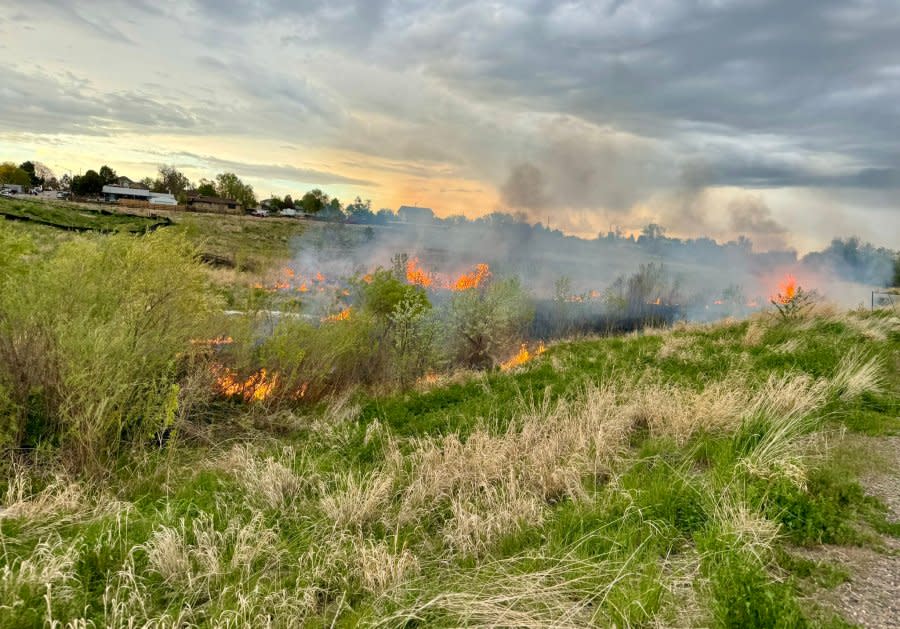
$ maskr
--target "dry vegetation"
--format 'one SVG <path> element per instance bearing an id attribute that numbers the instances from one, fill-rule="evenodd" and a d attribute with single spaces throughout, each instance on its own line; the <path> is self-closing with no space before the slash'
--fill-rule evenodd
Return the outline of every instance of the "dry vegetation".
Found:
<path id="1" fill-rule="evenodd" d="M 898 535 L 881 504 L 865 495 L 856 479 L 866 462 L 841 460 L 834 447 L 848 431 L 879 435 L 900 430 L 900 319 L 891 313 L 819 312 L 784 321 L 768 316 L 551 345 L 544 354 L 510 371 L 457 371 L 408 388 L 323 390 L 321 403 L 258 404 L 207 399 L 199 392 L 210 385 L 191 371 L 209 366 L 188 351 L 193 333 L 167 316 L 141 327 L 110 314 L 103 335 L 67 344 L 66 335 L 86 333 L 70 319 L 27 318 L 21 301 L 0 301 L 0 350 L 19 356 L 39 338 L 55 350 L 57 377 L 0 367 L 10 448 L 0 495 L 0 627 L 387 626 L 583 627 L 588 626 L 841 626 L 841 621 L 800 596 L 811 569 L 787 558 L 792 548 L 827 543 L 877 546 L 879 535 Z M 19 263 L 29 244 L 0 232 L 0 281 L 11 282 L 24 274 L 42 286 L 65 287 L 74 280 L 65 266 L 27 268 Z M 141 242 L 165 249 L 140 284 L 142 296 L 169 295 L 183 319 L 196 310 L 189 298 L 155 288 L 153 277 L 179 263 L 178 242 L 155 237 Z M 22 377 L 53 393 L 55 425 L 33 424 L 34 399 L 13 394 Z M 78 245 L 79 258 L 98 275 L 108 262 L 105 249 L 93 241 Z M 95 287 L 89 298 L 117 313 L 129 304 Z M 160 339 L 179 347 L 173 364 L 153 358 Z M 51 310 L 73 295 L 58 288 L 41 297 Z M 130 343 L 148 356 L 133 370 L 124 358 Z M 128 413 L 137 382 L 148 412 Z M 104 387 L 83 388 L 87 368 Z M 116 359 L 114 368 L 75 358 Z M 53 284 L 44 274 L 52 268 L 63 269 Z"/>

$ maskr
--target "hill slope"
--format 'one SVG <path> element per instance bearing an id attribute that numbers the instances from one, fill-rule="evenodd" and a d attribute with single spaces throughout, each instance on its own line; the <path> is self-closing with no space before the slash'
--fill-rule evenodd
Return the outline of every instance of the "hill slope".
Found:
<path id="1" fill-rule="evenodd" d="M 539 358 L 510 373 L 466 374 L 391 397 L 349 396 L 304 416 L 249 408 L 238 426 L 183 426 L 166 449 L 131 458 L 101 482 L 74 481 L 58 473 L 9 469 L 1 521 L 0 627 L 18 627 L 79 620 L 105 625 L 356 626 L 624 626 L 640 624 L 762 627 L 843 624 L 828 607 L 807 602 L 854 576 L 841 566 L 802 551 L 825 544 L 864 547 L 877 554 L 899 532 L 895 517 L 856 480 L 878 472 L 878 458 L 862 456 L 843 435 L 865 434 L 875 445 L 900 430 L 900 321 L 892 313 L 823 314 L 787 323 L 769 318 L 554 345 Z M 199 446 L 199 434 L 220 434 Z"/>

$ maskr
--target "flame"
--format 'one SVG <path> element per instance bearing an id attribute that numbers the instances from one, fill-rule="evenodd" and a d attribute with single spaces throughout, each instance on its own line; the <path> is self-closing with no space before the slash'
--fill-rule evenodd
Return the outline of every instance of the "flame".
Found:
<path id="1" fill-rule="evenodd" d="M 410 284 L 423 286 L 427 288 L 433 285 L 434 278 L 419 265 L 419 260 L 416 256 L 407 260 L 406 271 L 406 276 L 407 280 Z"/>
<path id="2" fill-rule="evenodd" d="M 716 305 L 723 305 L 724 303 L 724 301 L 720 299 L 718 299 L 713 302 Z"/>
<path id="3" fill-rule="evenodd" d="M 348 307 L 338 313 L 330 315 L 322 319 L 323 322 L 331 322 L 342 321 L 350 319 L 351 313 L 351 307 Z"/>
<path id="4" fill-rule="evenodd" d="M 463 291 L 478 287 L 482 282 L 490 276 L 490 272 L 489 265 L 484 263 L 476 264 L 472 272 L 461 275 L 451 286 L 451 290 L 456 291 Z"/>
<path id="5" fill-rule="evenodd" d="M 201 345 L 213 347 L 218 346 L 232 344 L 234 341 L 231 336 L 221 336 L 210 339 L 191 339 L 191 345 Z"/>
<path id="6" fill-rule="evenodd" d="M 370 274 L 365 274 L 362 278 L 363 282 L 370 284 L 373 280 L 374 279 L 373 274 L 369 273 Z"/>
<path id="7" fill-rule="evenodd" d="M 507 371 L 524 364 L 545 352 L 545 347 L 543 342 L 540 342 L 533 353 L 529 351 L 526 344 L 522 344 L 517 354 L 516 354 L 508 360 L 501 363 L 500 366 L 501 370 Z"/>
<path id="8" fill-rule="evenodd" d="M 295 277 L 296 273 L 292 268 L 287 267 L 283 269 L 282 270 L 283 275 L 289 278 L 291 278 Z"/>
<path id="9" fill-rule="evenodd" d="M 317 272 L 315 276 L 315 281 L 319 283 L 323 283 L 325 282 L 325 278 L 321 272 Z"/>
<path id="10" fill-rule="evenodd" d="M 309 288 L 306 282 L 303 282 L 297 289 L 298 292 L 305 293 L 309 291 Z"/>
<path id="11" fill-rule="evenodd" d="M 221 394 L 229 397 L 240 396 L 246 401 L 263 401 L 273 393 L 278 383 L 279 378 L 277 373 L 269 375 L 266 369 L 262 369 L 243 380 L 232 370 L 226 367 L 215 365 L 211 368 L 216 376 L 218 388 Z"/>
<path id="12" fill-rule="evenodd" d="M 791 303 L 797 297 L 798 288 L 796 280 L 793 275 L 788 274 L 778 287 L 778 292 L 775 296 L 771 297 L 771 301 L 784 305 Z"/>

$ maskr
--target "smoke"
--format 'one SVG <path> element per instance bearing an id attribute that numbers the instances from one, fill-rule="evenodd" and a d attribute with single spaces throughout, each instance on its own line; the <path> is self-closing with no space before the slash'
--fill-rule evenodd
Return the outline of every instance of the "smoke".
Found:
<path id="1" fill-rule="evenodd" d="M 787 247 L 788 230 L 773 217 L 771 210 L 761 197 L 754 195 L 748 195 L 734 199 L 729 203 L 728 210 L 731 229 L 738 233 L 748 235 L 762 250 L 772 250 L 783 249 Z"/>
<path id="2" fill-rule="evenodd" d="M 567 117 L 557 117 L 540 125 L 536 130 L 530 149 L 525 152 L 528 157 L 513 164 L 499 187 L 502 202 L 506 207 L 524 210 L 536 219 L 542 217 L 537 211 L 564 214 L 571 211 L 604 209 L 613 214 L 626 214 L 634 204 L 645 198 L 667 178 L 667 161 L 658 148 L 637 136 L 613 132 Z"/>
<path id="3" fill-rule="evenodd" d="M 501 187 L 502 198 L 505 205 L 511 207 L 531 210 L 538 209 L 543 209 L 548 206 L 550 198 L 546 191 L 546 184 L 543 173 L 533 164 L 526 162 L 513 167 L 506 181 Z"/>

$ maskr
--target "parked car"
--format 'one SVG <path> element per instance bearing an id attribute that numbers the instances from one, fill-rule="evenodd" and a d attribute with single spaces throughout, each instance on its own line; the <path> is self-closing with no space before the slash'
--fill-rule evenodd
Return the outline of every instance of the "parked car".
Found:
<path id="1" fill-rule="evenodd" d="M 269 213 L 268 212 L 268 211 L 260 208 L 256 208 L 251 214 L 254 216 L 261 217 L 267 217 Z"/>
<path id="2" fill-rule="evenodd" d="M 56 197 L 58 199 L 62 199 L 64 200 L 69 198 L 69 193 L 64 191 L 61 191 L 57 192 Z"/>
<path id="3" fill-rule="evenodd" d="M 0 191 L 0 196 L 10 197 L 14 196 L 15 192 L 7 189 L 3 189 L 1 190 Z"/>

